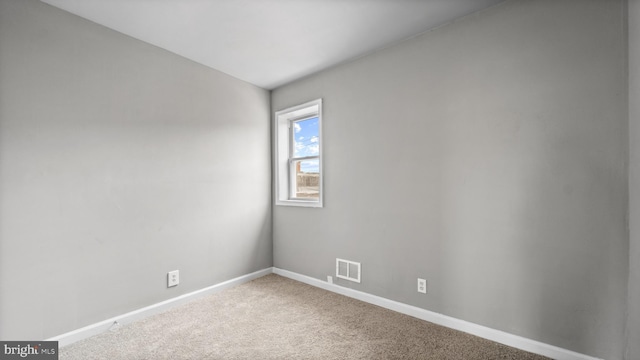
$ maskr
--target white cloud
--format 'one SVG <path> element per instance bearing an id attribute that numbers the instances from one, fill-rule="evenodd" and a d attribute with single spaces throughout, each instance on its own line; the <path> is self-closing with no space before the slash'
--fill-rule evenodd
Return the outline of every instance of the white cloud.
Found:
<path id="1" fill-rule="evenodd" d="M 304 140 L 304 136 L 301 136 L 297 139 L 300 140 Z"/>
<path id="2" fill-rule="evenodd" d="M 294 128 L 296 133 L 300 132 L 301 131 L 301 127 L 298 123 L 294 123 Z"/>
<path id="3" fill-rule="evenodd" d="M 311 154 L 312 155 L 318 155 L 319 153 L 319 145 L 315 144 L 317 145 L 312 145 L 308 146 L 309 151 Z"/>
<path id="4" fill-rule="evenodd" d="M 310 160 L 306 161 L 303 161 L 302 164 L 302 170 L 305 172 L 316 172 L 316 174 L 319 170 L 319 164 L 317 160 Z"/>
<path id="5" fill-rule="evenodd" d="M 311 143 L 318 143 L 318 137 L 316 136 L 312 136 L 310 140 Z"/>

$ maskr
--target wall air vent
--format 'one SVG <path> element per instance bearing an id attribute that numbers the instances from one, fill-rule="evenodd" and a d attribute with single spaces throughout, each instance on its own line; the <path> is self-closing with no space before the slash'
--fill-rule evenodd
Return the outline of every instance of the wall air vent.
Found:
<path id="1" fill-rule="evenodd" d="M 350 261 L 337 258 L 336 261 L 336 277 L 339 278 L 344 279 L 355 282 L 360 283 L 361 277 L 361 264 L 357 262 Z"/>

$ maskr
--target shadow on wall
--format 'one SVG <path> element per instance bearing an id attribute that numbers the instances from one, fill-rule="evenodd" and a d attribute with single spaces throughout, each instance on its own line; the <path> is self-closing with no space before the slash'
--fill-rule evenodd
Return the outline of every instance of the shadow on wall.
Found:
<path id="1" fill-rule="evenodd" d="M 3 134 L 6 134 L 3 128 L 3 119 L 0 118 L 0 319 L 7 318 L 7 314 L 8 310 L 4 304 L 4 293 L 2 285 L 7 283 L 6 276 L 7 272 L 4 265 L 6 262 L 2 261 L 2 254 L 7 254 L 7 251 L 3 234 L 5 234 L 3 220 L 5 216 L 1 215 L 5 212 L 4 206 L 4 202 L 1 201 L 5 196 L 5 183 L 3 174 L 4 168 L 4 161 L 3 154 L 5 154 L 4 147 L 4 141 Z M 3 326 L 0 326 L 0 339 L 7 339 Z M 0 97 L 0 108 L 2 108 L 2 97 Z"/>
<path id="2" fill-rule="evenodd" d="M 252 271 L 261 270 L 265 268 L 273 266 L 273 250 L 272 227 L 272 223 L 271 210 L 264 211 L 265 212 L 261 227 L 252 238 L 256 240 L 252 243 L 253 250 L 247 253 L 251 255 L 246 257 L 246 267 Z M 270 202 L 265 205 L 269 208 L 271 206 Z M 268 256 L 264 256 L 266 252 Z"/>
<path id="3" fill-rule="evenodd" d="M 447 144 L 467 144 L 469 148 L 452 146 L 448 148 L 443 170 L 443 239 L 443 305 L 445 314 L 549 344 L 588 354 L 602 351 L 603 344 L 595 344 L 588 339 L 606 339 L 607 327 L 600 324 L 611 320 L 602 300 L 602 294 L 594 295 L 594 289 L 607 289 L 607 272 L 601 270 L 609 266 L 608 239 L 619 234 L 611 233 L 611 227 L 617 224 L 618 209 L 607 206 L 615 203 L 607 189 L 611 170 L 597 167 L 589 155 L 588 144 L 569 138 L 571 131 L 547 131 L 550 127 L 540 121 L 526 122 L 520 119 L 513 119 L 504 141 L 490 141 L 492 134 L 483 134 L 471 124 L 467 134 L 449 130 Z M 484 124 L 480 128 L 492 128 Z"/>
<path id="4" fill-rule="evenodd" d="M 555 118 L 556 131 L 547 131 L 552 125 L 540 126 L 530 131 L 535 141 L 529 145 L 529 152 L 536 155 L 530 159 L 529 166 L 521 166 L 524 197 L 519 208 L 521 233 L 520 259 L 513 267 L 520 270 L 514 288 L 520 296 L 514 300 L 526 303 L 521 314 L 523 323 L 530 324 L 537 340 L 590 355 L 609 356 L 622 344 L 605 341 L 616 328 L 623 310 L 618 301 L 617 275 L 625 265 L 616 260 L 619 244 L 624 238 L 624 216 L 622 190 L 625 186 L 621 168 L 606 162 L 597 153 L 597 145 L 585 138 L 580 138 L 570 128 L 570 124 Z"/>

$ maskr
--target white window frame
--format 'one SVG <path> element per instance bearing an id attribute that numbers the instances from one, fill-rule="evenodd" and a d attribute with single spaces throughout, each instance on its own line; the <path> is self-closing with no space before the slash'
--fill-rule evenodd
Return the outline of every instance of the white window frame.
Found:
<path id="1" fill-rule="evenodd" d="M 274 130 L 275 134 L 274 149 L 275 205 L 310 207 L 323 207 L 323 181 L 322 144 L 323 139 L 322 132 L 322 99 L 317 99 L 306 103 L 275 112 Z M 295 161 L 314 159 L 318 158 L 319 168 L 319 194 L 318 199 L 310 198 L 294 198 L 294 193 L 295 173 L 292 168 Z M 293 144 L 293 134 L 292 124 L 297 121 L 308 119 L 314 117 L 318 117 L 318 143 L 319 151 L 317 156 L 294 157 Z"/>

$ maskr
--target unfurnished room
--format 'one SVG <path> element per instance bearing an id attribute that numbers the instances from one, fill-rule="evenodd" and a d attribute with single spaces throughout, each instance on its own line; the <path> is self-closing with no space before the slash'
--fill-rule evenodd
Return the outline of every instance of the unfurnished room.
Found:
<path id="1" fill-rule="evenodd" d="M 640 0 L 0 0 L 0 359 L 479 359 L 640 360 Z"/>

